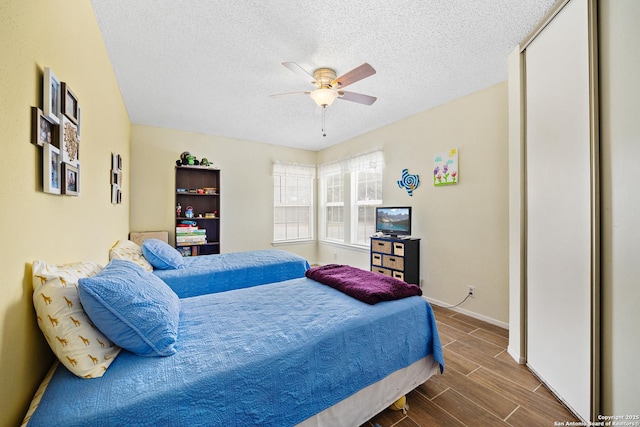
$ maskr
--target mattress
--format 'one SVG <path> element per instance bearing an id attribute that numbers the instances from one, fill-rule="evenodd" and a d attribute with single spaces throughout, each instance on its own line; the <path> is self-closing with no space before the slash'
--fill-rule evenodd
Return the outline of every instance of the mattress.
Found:
<path id="1" fill-rule="evenodd" d="M 153 273 L 169 285 L 180 298 L 190 297 L 248 287 L 303 277 L 310 264 L 303 258 L 290 252 L 274 249 L 270 249 L 191 257 L 184 257 L 185 267 L 180 269 L 164 270 L 154 270 Z"/>
<path id="2" fill-rule="evenodd" d="M 55 370 L 38 406 L 30 417 L 28 426 L 75 426 L 162 425 L 293 426 L 311 418 L 375 383 L 430 356 L 441 370 L 444 362 L 432 309 L 420 296 L 368 305 L 307 278 L 288 281 L 183 299 L 177 353 L 169 357 L 139 357 L 123 350 L 102 378 L 88 380 L 75 377 L 61 365 Z"/>

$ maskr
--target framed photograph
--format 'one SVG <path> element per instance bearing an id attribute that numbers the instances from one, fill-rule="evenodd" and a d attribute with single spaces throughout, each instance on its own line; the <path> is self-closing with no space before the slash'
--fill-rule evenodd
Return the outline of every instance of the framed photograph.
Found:
<path id="1" fill-rule="evenodd" d="M 72 121 L 76 125 L 78 124 L 79 112 L 79 107 L 78 100 L 74 93 L 70 89 L 68 84 L 62 81 L 61 86 L 62 100 L 61 109 L 62 113 Z"/>
<path id="2" fill-rule="evenodd" d="M 59 145 L 62 157 L 62 162 L 76 166 L 79 161 L 79 145 L 80 141 L 77 132 L 77 125 L 70 120 L 66 115 L 63 115 L 60 126 L 61 127 L 60 134 L 60 143 Z"/>
<path id="3" fill-rule="evenodd" d="M 43 147 L 43 191 L 52 194 L 61 194 L 60 153 L 59 149 L 51 144 L 45 143 Z"/>
<path id="4" fill-rule="evenodd" d="M 121 192 L 120 187 L 116 184 L 112 184 L 111 201 L 112 204 L 120 204 L 121 202 Z"/>
<path id="5" fill-rule="evenodd" d="M 62 163 L 63 180 L 62 185 L 63 194 L 74 196 L 79 196 L 80 184 L 80 180 L 79 165 L 73 165 L 66 163 Z"/>
<path id="6" fill-rule="evenodd" d="M 44 70 L 43 89 L 43 107 L 44 115 L 49 118 L 52 122 L 57 124 L 60 122 L 61 108 L 61 83 L 50 68 L 46 67 Z"/>
<path id="7" fill-rule="evenodd" d="M 110 184 L 114 184 L 120 186 L 121 188 L 122 184 L 122 172 L 120 171 L 112 170 L 111 173 L 111 177 Z"/>
<path id="8" fill-rule="evenodd" d="M 77 113 L 77 133 L 79 140 L 81 137 L 81 110 L 80 106 L 78 106 Z"/>
<path id="9" fill-rule="evenodd" d="M 44 114 L 42 110 L 36 107 L 32 107 L 32 133 L 31 142 L 36 145 L 43 146 L 47 143 L 59 147 L 58 140 L 59 132 L 58 125 L 54 123 L 46 116 Z"/>

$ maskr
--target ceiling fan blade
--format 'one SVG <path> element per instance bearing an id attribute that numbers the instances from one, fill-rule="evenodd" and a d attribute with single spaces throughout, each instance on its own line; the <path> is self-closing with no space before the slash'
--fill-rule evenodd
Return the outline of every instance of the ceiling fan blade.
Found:
<path id="1" fill-rule="evenodd" d="M 319 84 L 314 77 L 296 63 L 292 62 L 283 62 L 282 64 L 291 71 L 300 76 L 306 81 L 311 84 L 315 85 Z"/>
<path id="2" fill-rule="evenodd" d="M 343 91 L 338 91 L 339 99 L 350 101 L 366 105 L 372 105 L 377 99 L 377 97 L 351 92 Z"/>
<path id="3" fill-rule="evenodd" d="M 298 94 L 309 94 L 312 92 L 310 91 L 295 91 L 297 92 L 292 92 L 275 94 L 269 95 L 270 98 L 274 98 L 282 96 Z"/>
<path id="4" fill-rule="evenodd" d="M 357 67 L 332 81 L 331 85 L 336 88 L 340 89 L 363 79 L 372 75 L 376 73 L 375 69 L 368 63 L 365 63 Z"/>

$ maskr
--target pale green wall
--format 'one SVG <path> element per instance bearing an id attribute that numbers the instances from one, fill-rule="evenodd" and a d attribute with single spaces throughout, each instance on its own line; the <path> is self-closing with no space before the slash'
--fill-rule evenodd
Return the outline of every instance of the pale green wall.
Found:
<path id="1" fill-rule="evenodd" d="M 129 207 L 129 145 L 130 123 L 90 3 L 82 1 L 67 2 L 4 0 L 0 3 L 0 138 L 3 156 L 0 171 L 0 233 L 3 243 L 0 247 L 0 270 L 2 274 L 0 306 L 0 425 L 15 426 L 21 421 L 34 391 L 54 359 L 36 324 L 32 302 L 31 273 L 30 263 L 36 259 L 57 263 L 91 260 L 103 263 L 107 261 L 109 247 L 117 240 L 127 236 Z M 53 195 L 42 192 L 41 149 L 30 143 L 30 106 L 41 106 L 43 69 L 48 66 L 52 68 L 60 80 L 68 82 L 79 100 L 82 111 L 81 172 L 81 196 L 77 197 Z M 118 206 L 110 204 L 109 172 L 111 151 L 120 152 L 124 158 L 125 187 L 123 204 Z"/>

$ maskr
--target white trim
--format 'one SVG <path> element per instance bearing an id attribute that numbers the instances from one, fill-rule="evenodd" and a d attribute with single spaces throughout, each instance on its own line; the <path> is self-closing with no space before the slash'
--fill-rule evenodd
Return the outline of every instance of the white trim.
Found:
<path id="1" fill-rule="evenodd" d="M 509 324 L 480 314 L 456 307 L 453 308 L 449 308 L 452 310 L 476 319 L 484 321 L 493 325 L 498 326 L 504 329 L 509 329 Z M 423 295 L 423 298 L 433 305 L 444 307 L 448 307 L 450 304 L 431 298 L 427 297 Z"/>
<path id="2" fill-rule="evenodd" d="M 321 244 L 325 244 L 329 246 L 333 246 L 356 251 L 360 252 L 364 252 L 368 253 L 370 250 L 370 246 L 365 245 L 361 244 L 349 244 L 342 242 L 326 240 L 320 240 L 319 238 L 318 243 Z"/>

